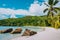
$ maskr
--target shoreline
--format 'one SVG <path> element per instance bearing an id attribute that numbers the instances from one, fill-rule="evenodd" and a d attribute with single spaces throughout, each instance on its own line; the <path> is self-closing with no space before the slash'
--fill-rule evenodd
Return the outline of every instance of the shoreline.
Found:
<path id="1" fill-rule="evenodd" d="M 60 29 L 48 28 L 46 26 L 45 31 L 39 32 L 35 35 L 27 37 L 28 36 L 26 36 L 20 37 L 22 36 L 11 39 L 12 40 L 60 40 Z"/>

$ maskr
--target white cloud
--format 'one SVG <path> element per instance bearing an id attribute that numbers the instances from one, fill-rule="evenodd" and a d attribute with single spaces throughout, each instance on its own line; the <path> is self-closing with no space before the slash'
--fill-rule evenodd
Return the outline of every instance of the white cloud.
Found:
<path id="1" fill-rule="evenodd" d="M 18 18 L 14 15 L 16 14 L 11 14 L 10 18 Z"/>
<path id="2" fill-rule="evenodd" d="M 39 15 L 44 15 L 43 12 L 43 11 L 46 7 L 43 2 L 41 6 L 39 6 L 41 5 L 36 2 L 35 1 L 33 5 L 32 3 L 29 9 L 29 12 L 38 16 Z"/>
<path id="3" fill-rule="evenodd" d="M 2 18 L 5 17 L 6 19 L 7 16 L 4 15 L 10 15 L 12 16 L 13 13 L 15 16 L 15 10 L 7 8 L 0 8 L 0 16 L 2 14 L 5 14 L 1 16 L 0 17 Z M 3 16 L 4 17 L 2 17 L 2 16 Z"/>
<path id="4" fill-rule="evenodd" d="M 29 12 L 27 10 L 19 9 L 17 11 L 16 9 L 16 14 L 23 15 L 29 15 Z"/>
<path id="5" fill-rule="evenodd" d="M 4 19 L 9 18 L 5 16 L 0 14 L 0 19 Z"/>
<path id="6" fill-rule="evenodd" d="M 11 14 L 15 12 L 15 10 L 7 8 L 0 8 L 0 13 L 3 14 Z"/>

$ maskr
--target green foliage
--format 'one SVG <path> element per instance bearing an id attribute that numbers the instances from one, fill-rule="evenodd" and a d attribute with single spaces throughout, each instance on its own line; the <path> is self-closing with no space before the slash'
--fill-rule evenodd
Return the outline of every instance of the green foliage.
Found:
<path id="1" fill-rule="evenodd" d="M 57 14 L 59 10 L 60 12 L 60 7 L 55 7 L 55 5 L 60 1 L 56 0 L 48 0 L 48 4 L 46 3 L 44 4 L 48 7 L 43 11 L 44 13 L 48 11 L 48 15 L 47 16 L 49 16 L 49 15 L 52 16 L 53 14 L 53 17 L 56 12 Z"/>
<path id="2" fill-rule="evenodd" d="M 55 0 L 49 0 L 48 3 L 50 5 L 52 5 L 54 1 Z"/>
<path id="3" fill-rule="evenodd" d="M 60 1 L 57 0 L 55 0 L 54 5 L 55 5 Z"/>
<path id="4" fill-rule="evenodd" d="M 57 20 L 56 20 L 54 16 L 56 15 L 56 12 L 57 14 L 59 10 L 60 12 L 60 7 L 53 7 L 60 1 L 56 0 L 48 0 L 48 4 L 45 3 L 45 5 L 49 8 L 47 8 L 42 12 L 46 13 L 44 12 L 48 11 L 48 15 L 47 13 L 48 18 L 48 22 L 52 27 L 57 28 L 58 28 L 57 24 L 60 26 L 59 23 L 60 25 L 60 22 L 56 23 Z M 49 17 L 50 17 L 50 18 L 49 19 Z M 59 19 L 58 20 L 59 22 Z"/>
<path id="5" fill-rule="evenodd" d="M 59 24 L 57 22 L 58 19 L 57 19 L 57 16 L 54 17 L 52 19 L 50 17 L 47 17 L 47 16 L 27 16 L 22 18 L 9 18 L 9 19 L 3 19 L 3 20 L 0 20 L 0 26 L 41 26 L 41 27 L 44 26 L 45 27 L 45 26 L 49 26 L 49 27 L 55 27 L 55 25 Z M 56 24 L 55 23 L 56 23 Z M 59 25 L 58 26 L 59 26 Z M 57 26 L 56 27 L 57 27 Z"/>
<path id="6" fill-rule="evenodd" d="M 25 16 L 27 17 L 19 18 L 12 18 L 1 20 L 0 21 L 0 26 L 48 26 L 47 23 L 46 19 L 47 21 L 47 16 Z"/>

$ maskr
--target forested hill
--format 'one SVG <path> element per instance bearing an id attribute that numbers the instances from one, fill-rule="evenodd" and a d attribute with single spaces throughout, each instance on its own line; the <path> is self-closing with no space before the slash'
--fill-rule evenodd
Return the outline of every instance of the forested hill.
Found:
<path id="1" fill-rule="evenodd" d="M 47 24 L 47 17 L 45 16 L 25 16 L 27 17 L 19 18 L 11 18 L 0 20 L 0 26 L 47 26 L 48 22 Z"/>

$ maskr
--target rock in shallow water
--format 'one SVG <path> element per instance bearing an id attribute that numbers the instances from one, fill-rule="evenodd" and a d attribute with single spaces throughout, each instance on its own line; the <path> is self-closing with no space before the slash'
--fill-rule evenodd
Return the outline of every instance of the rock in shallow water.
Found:
<path id="1" fill-rule="evenodd" d="M 5 30 L 0 30 L 0 33 L 9 33 L 14 29 L 10 28 Z"/>
<path id="2" fill-rule="evenodd" d="M 23 32 L 22 31 L 22 29 L 20 28 L 18 28 L 14 30 L 10 33 L 13 34 L 15 34 Z"/>
<path id="3" fill-rule="evenodd" d="M 30 30 L 26 29 L 23 34 L 22 36 L 30 36 Z"/>
<path id="4" fill-rule="evenodd" d="M 26 29 L 23 34 L 22 36 L 31 36 L 35 34 L 37 34 L 37 32 L 29 30 L 30 29 Z"/>
<path id="5" fill-rule="evenodd" d="M 33 31 L 31 31 L 30 34 L 30 36 L 37 34 L 37 32 Z"/>

